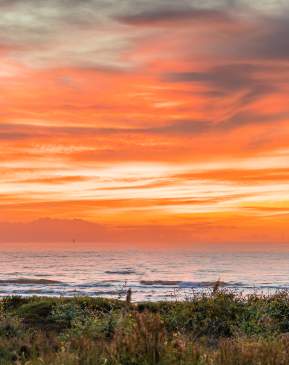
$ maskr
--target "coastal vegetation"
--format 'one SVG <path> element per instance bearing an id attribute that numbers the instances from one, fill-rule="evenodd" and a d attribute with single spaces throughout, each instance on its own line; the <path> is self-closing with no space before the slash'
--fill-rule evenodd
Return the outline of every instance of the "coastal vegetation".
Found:
<path id="1" fill-rule="evenodd" d="M 16 364 L 21 365 L 166 365 L 180 364 L 187 365 L 289 365 L 289 293 L 284 291 L 271 295 L 243 295 L 217 288 L 202 294 L 194 294 L 184 302 L 176 300 L 153 303 L 148 302 L 131 304 L 124 301 L 100 298 L 78 297 L 73 298 L 21 297 L 16 296 L 3 298 L 0 303 L 0 365 Z"/>

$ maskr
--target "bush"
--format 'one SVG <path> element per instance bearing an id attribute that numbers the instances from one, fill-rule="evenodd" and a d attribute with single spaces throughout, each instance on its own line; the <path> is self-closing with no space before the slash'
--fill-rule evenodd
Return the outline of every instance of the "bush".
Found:
<path id="1" fill-rule="evenodd" d="M 22 305 L 17 309 L 16 314 L 22 319 L 24 324 L 28 326 L 46 327 L 51 324 L 51 316 L 54 304 L 49 300 L 42 300 L 40 301 L 32 301 L 31 303 L 27 303 Z"/>
<path id="2" fill-rule="evenodd" d="M 281 292 L 271 296 L 259 296 L 253 295 L 246 297 L 225 291 L 193 296 L 189 301 L 177 302 L 144 303 L 128 305 L 124 302 L 95 298 L 25 298 L 15 297 L 5 298 L 1 303 L 0 330 L 0 365 L 168 365 L 178 364 L 183 365 L 288 365 L 289 351 L 289 297 L 287 292 Z"/>

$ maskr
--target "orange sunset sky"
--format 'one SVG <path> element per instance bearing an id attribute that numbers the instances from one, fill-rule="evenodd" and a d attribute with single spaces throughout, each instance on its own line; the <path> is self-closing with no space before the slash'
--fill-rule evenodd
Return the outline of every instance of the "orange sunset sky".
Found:
<path id="1" fill-rule="evenodd" d="M 143 244 L 162 244 L 227 243 L 232 245 L 260 243 L 289 243 L 289 1 L 259 0 L 44 0 L 0 0 L 0 33 L 0 242 L 28 242 L 83 241 Z"/>

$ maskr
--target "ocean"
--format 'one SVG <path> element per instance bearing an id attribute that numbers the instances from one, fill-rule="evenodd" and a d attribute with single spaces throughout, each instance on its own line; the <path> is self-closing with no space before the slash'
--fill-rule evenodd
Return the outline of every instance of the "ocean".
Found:
<path id="1" fill-rule="evenodd" d="M 45 251 L 6 251 L 0 253 L 0 295 L 47 296 L 65 296 L 69 297 L 81 295 L 97 297 L 123 298 L 127 289 L 132 288 L 132 301 L 151 301 L 185 299 L 200 291 L 210 291 L 215 281 L 219 279 L 221 284 L 225 289 L 249 293 L 254 292 L 268 294 L 280 290 L 289 289 L 289 252 L 198 252 L 187 250 L 156 250 L 102 250 L 80 251 Z"/>

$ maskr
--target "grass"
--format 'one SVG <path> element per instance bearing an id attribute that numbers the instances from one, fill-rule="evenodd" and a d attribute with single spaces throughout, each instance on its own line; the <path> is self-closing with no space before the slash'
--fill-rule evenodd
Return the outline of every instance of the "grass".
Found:
<path id="1" fill-rule="evenodd" d="M 122 301 L 98 298 L 78 297 L 72 299 L 62 298 L 36 298 L 6 297 L 0 303 L 0 365 L 16 364 L 35 365 L 150 365 L 156 364 L 163 365 L 179 364 L 185 365 L 289 365 L 289 293 L 281 292 L 271 296 L 259 296 L 253 295 L 245 297 L 231 292 L 216 289 L 209 294 L 195 295 L 187 301 L 129 304 Z"/>

